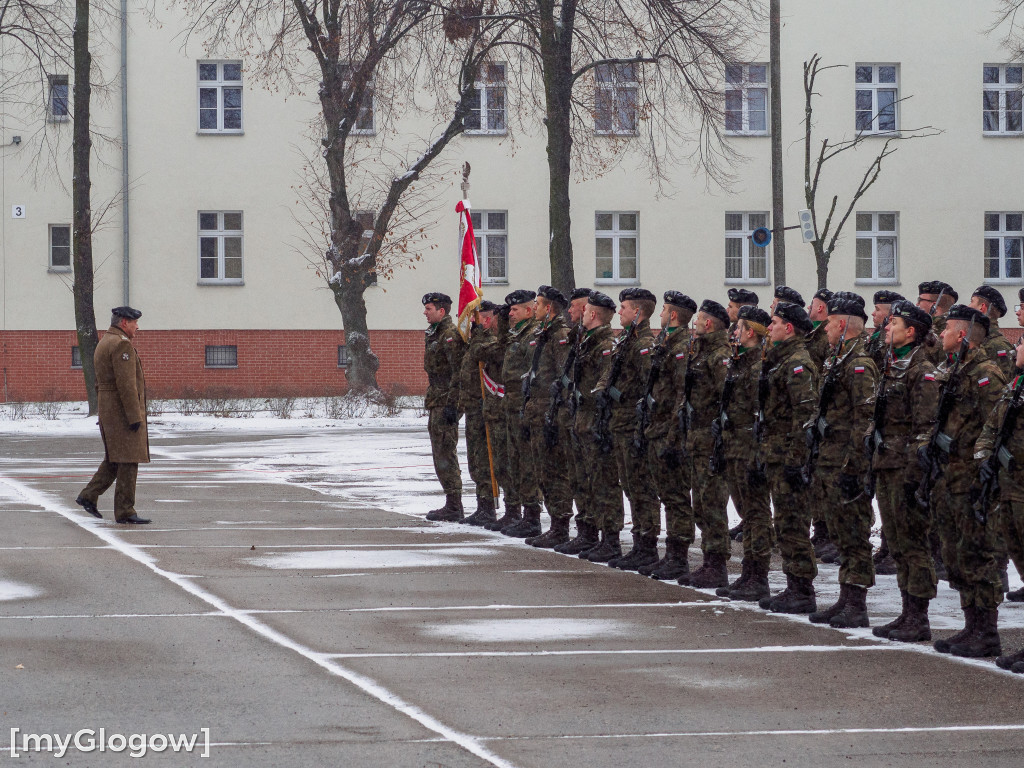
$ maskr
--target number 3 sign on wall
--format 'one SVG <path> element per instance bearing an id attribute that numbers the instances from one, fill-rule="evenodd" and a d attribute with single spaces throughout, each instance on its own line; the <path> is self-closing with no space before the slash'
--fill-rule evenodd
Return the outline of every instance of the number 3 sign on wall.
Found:
<path id="1" fill-rule="evenodd" d="M 12 205 L 12 219 L 19 219 L 26 217 L 25 205 Z"/>

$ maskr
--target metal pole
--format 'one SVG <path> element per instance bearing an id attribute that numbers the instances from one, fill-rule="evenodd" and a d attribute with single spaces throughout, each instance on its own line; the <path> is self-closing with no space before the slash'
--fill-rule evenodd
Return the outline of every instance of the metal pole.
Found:
<path id="1" fill-rule="evenodd" d="M 786 283 L 785 247 L 785 220 L 783 196 L 781 74 L 781 37 L 780 0 L 770 0 L 770 63 L 771 165 L 773 251 L 773 280 L 776 285 Z"/>
<path id="2" fill-rule="evenodd" d="M 122 202 L 123 280 L 123 303 L 130 306 L 130 290 L 129 269 L 130 265 L 129 240 L 129 176 L 128 153 L 128 116 L 127 71 L 128 17 L 127 0 L 121 0 L 121 94 L 122 122 L 121 131 L 122 153 Z"/>

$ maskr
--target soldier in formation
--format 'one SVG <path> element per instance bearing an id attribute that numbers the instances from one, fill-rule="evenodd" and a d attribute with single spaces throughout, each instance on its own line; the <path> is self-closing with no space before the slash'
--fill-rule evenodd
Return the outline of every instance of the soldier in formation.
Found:
<path id="1" fill-rule="evenodd" d="M 716 588 L 718 595 L 843 628 L 870 626 L 866 596 L 882 567 L 871 551 L 872 500 L 878 499 L 883 539 L 903 599 L 900 615 L 872 632 L 895 642 L 930 641 L 928 609 L 943 567 L 962 601 L 964 628 L 934 643 L 938 651 L 971 657 L 998 656 L 998 665 L 1024 674 L 1024 650 L 1001 655 L 997 610 L 1007 590 L 1002 569 L 1008 559 L 1024 569 L 1024 468 L 1012 457 L 1024 450 L 1024 425 L 1018 430 L 1018 412 L 1024 408 L 1024 347 L 1015 350 L 997 326 L 1008 310 L 998 290 L 981 285 L 965 306 L 949 283 L 921 282 L 916 305 L 891 290 L 874 293 L 870 332 L 864 300 L 855 293 L 818 290 L 806 312 L 802 296 L 791 287 L 777 286 L 768 312 L 751 290 L 731 289 L 726 307 L 710 298 L 698 303 L 676 289 L 663 293 L 658 333 L 650 328 L 658 298 L 644 288 L 626 288 L 616 300 L 600 292 L 579 288 L 567 296 L 550 286 L 512 291 L 501 306 L 482 302 L 465 342 L 449 317 L 452 301 L 440 292 L 425 295 L 428 424 L 436 471 L 447 501 L 427 518 L 489 527 L 535 546 L 698 588 Z M 477 510 L 464 519 L 455 445 L 463 412 L 469 470 L 477 491 Z M 818 559 L 838 561 L 840 593 L 834 605 L 819 608 L 814 585 Z M 739 576 L 729 583 L 727 566 L 731 551 L 726 511 L 730 497 L 741 520 L 742 560 Z M 786 588 L 772 596 L 767 576 L 774 547 L 780 552 Z M 625 521 L 624 497 L 630 504 L 632 547 L 624 556 L 619 540 Z M 702 562 L 692 573 L 687 556 L 700 528 Z M 662 504 L 665 509 L 665 551 L 659 552 Z M 610 325 L 617 311 L 622 330 L 616 334 Z M 1016 306 L 1018 324 L 1024 327 L 1024 308 Z M 1024 602 L 1024 589 L 1006 597 Z M 932 557 L 938 539 L 942 562 Z M 541 528 L 545 507 L 551 526 Z"/>

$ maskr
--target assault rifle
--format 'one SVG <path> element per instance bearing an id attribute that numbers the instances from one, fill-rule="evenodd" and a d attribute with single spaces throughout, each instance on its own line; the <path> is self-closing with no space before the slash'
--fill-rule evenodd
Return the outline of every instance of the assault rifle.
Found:
<path id="1" fill-rule="evenodd" d="M 762 341 L 761 350 L 761 366 L 759 374 L 757 389 L 757 411 L 753 427 L 754 440 L 758 443 L 763 442 L 765 417 L 764 410 L 769 392 L 769 370 L 766 364 L 770 336 L 766 333 Z"/>
<path id="2" fill-rule="evenodd" d="M 713 449 L 709 459 L 709 469 L 712 474 L 718 474 L 724 467 L 724 445 L 723 432 L 731 427 L 728 415 L 728 410 L 736 385 L 739 376 L 736 365 L 741 357 L 739 339 L 733 338 L 729 340 L 733 349 L 727 364 L 727 372 L 720 398 L 718 414 L 712 423 L 712 433 L 714 437 Z"/>
<path id="3" fill-rule="evenodd" d="M 563 393 L 569 392 L 571 396 L 571 386 L 574 382 L 570 375 L 574 370 L 574 366 L 584 332 L 580 323 L 575 330 L 576 334 L 575 341 L 569 352 L 561 374 L 551 385 L 549 406 L 544 419 L 544 436 L 546 445 L 551 449 L 558 444 L 558 432 L 557 415 L 562 403 Z"/>
<path id="4" fill-rule="evenodd" d="M 651 354 L 652 358 L 651 366 L 641 398 L 636 405 L 636 423 L 633 440 L 631 444 L 631 452 L 635 459 L 645 456 L 648 444 L 646 432 L 651 420 L 651 411 L 655 402 L 652 396 L 653 389 L 660 375 L 668 350 L 666 342 L 667 336 L 666 329 L 662 329 L 655 341 Z"/>
<path id="5" fill-rule="evenodd" d="M 846 335 L 849 325 L 847 324 L 824 367 L 825 371 L 822 381 L 820 390 L 817 415 L 807 428 L 806 437 L 808 451 L 806 460 L 801 470 L 802 479 L 805 485 L 809 485 L 816 465 L 822 440 L 829 434 L 830 428 L 826 418 L 828 411 L 835 397 L 839 374 L 839 357 L 843 350 Z"/>
<path id="6" fill-rule="evenodd" d="M 999 492 L 998 473 L 1000 465 L 1009 472 L 1013 472 L 1016 468 L 1014 455 L 1006 447 L 1015 430 L 1018 417 L 1024 406 L 1022 399 L 1022 390 L 1024 390 L 1024 374 L 1018 374 L 1012 397 L 999 427 L 992 454 L 984 463 L 988 465 L 987 472 L 983 473 L 979 496 L 973 505 L 974 515 L 978 522 L 984 526 L 987 522 L 990 504 Z"/>
<path id="7" fill-rule="evenodd" d="M 975 320 L 973 316 L 968 329 L 941 389 L 936 422 L 931 436 L 924 450 L 924 474 L 915 493 L 915 499 L 923 509 L 929 506 L 931 493 L 935 483 L 943 476 L 945 464 L 949 461 L 950 455 L 955 452 L 957 447 L 954 439 L 944 432 L 946 424 L 956 402 L 961 370 L 964 358 L 969 350 L 969 341 L 972 334 Z"/>
<path id="8" fill-rule="evenodd" d="M 615 386 L 621 373 L 624 362 L 624 356 L 621 352 L 617 354 L 614 353 L 636 336 L 638 322 L 633 322 L 613 344 L 613 359 L 612 366 L 605 388 L 596 393 L 597 409 L 592 435 L 602 453 L 607 454 L 612 450 L 612 439 L 610 431 L 610 425 L 612 406 L 612 401 L 619 401 L 622 393 Z"/>
<path id="9" fill-rule="evenodd" d="M 884 427 L 887 413 L 888 395 L 885 388 L 886 378 L 890 373 L 893 361 L 893 345 L 890 339 L 885 359 L 885 363 L 876 388 L 874 409 L 871 432 L 868 436 L 865 443 L 865 450 L 868 463 L 868 470 L 865 480 L 864 490 L 869 499 L 875 495 L 876 483 L 874 461 L 875 454 L 884 450 Z"/>

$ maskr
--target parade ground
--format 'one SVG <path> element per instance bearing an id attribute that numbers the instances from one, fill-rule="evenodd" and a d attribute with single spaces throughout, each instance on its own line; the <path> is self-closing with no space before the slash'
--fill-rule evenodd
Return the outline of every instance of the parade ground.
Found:
<path id="1" fill-rule="evenodd" d="M 133 528 L 112 523 L 112 491 L 99 502 L 105 520 L 92 519 L 73 502 L 103 456 L 95 420 L 76 416 L 36 425 L 8 421 L 0 426 L 0 691 L 0 761 L 50 760 L 43 746 L 89 731 L 53 765 L 131 764 L 127 742 L 146 744 L 144 760 L 177 765 L 466 767 L 831 766 L 1019 766 L 1024 752 L 1024 677 L 997 670 L 992 660 L 970 661 L 941 656 L 927 644 L 903 645 L 875 639 L 868 630 L 835 631 L 679 586 L 530 547 L 496 533 L 422 519 L 444 500 L 433 474 L 424 418 L 413 416 L 330 424 L 314 420 L 152 418 L 150 429 L 153 462 L 140 468 L 137 511 L 154 523 Z M 895 576 L 883 576 L 868 598 L 873 623 L 884 623 L 899 611 Z M 944 583 L 931 611 L 936 637 L 962 627 L 955 594 Z M 1024 645 L 1024 604 L 1004 604 L 999 620 L 1005 651 Z M 835 599 L 836 566 L 820 567 L 818 604 Z M 197 737 L 191 752 L 166 746 L 180 736 Z M 738 544 L 730 568 L 739 570 Z"/>

